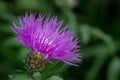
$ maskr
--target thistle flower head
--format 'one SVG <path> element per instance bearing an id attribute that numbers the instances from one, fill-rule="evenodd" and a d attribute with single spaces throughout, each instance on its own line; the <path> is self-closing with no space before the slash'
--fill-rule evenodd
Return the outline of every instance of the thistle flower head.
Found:
<path id="1" fill-rule="evenodd" d="M 76 66 L 75 62 L 76 63 L 80 62 L 78 51 L 79 46 L 77 45 L 78 43 L 78 39 L 74 38 L 74 36 L 73 32 L 70 31 L 66 25 L 64 28 L 61 28 L 62 24 L 62 21 L 58 21 L 57 17 L 53 17 L 47 16 L 46 19 L 44 15 L 39 15 L 38 18 L 35 14 L 29 13 L 31 14 L 26 13 L 25 16 L 19 17 L 20 27 L 19 27 L 13 23 L 13 29 L 14 33 L 18 36 L 15 39 L 19 41 L 23 45 L 27 47 L 32 51 L 37 54 L 43 54 L 45 59 L 49 61 L 49 59 L 53 59 L 61 61 L 66 63 L 67 64 Z"/>

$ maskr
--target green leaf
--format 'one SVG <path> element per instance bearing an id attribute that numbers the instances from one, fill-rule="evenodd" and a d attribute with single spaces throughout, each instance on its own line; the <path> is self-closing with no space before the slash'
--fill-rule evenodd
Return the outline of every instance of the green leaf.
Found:
<path id="1" fill-rule="evenodd" d="M 20 50 L 17 56 L 20 61 L 23 60 L 25 60 L 26 56 L 30 51 L 30 50 L 24 47 L 22 48 L 20 48 Z"/>
<path id="2" fill-rule="evenodd" d="M 68 20 L 68 24 L 70 25 L 71 30 L 72 30 L 77 33 L 79 32 L 77 21 L 77 19 L 75 15 L 72 11 L 66 9 L 65 11 L 64 9 L 64 12 Z"/>
<path id="3" fill-rule="evenodd" d="M 85 54 L 83 54 L 83 59 L 89 59 L 91 57 L 97 56 L 102 53 L 106 53 L 107 49 L 107 48 L 104 43 L 102 43 L 100 44 L 92 45 L 82 49 L 81 52 Z"/>
<path id="4" fill-rule="evenodd" d="M 16 72 L 19 73 L 24 73 L 26 72 L 22 69 L 17 69 Z"/>
<path id="5" fill-rule="evenodd" d="M 119 58 L 115 58 L 110 62 L 109 67 L 107 73 L 107 80 L 118 80 L 120 75 L 119 76 L 120 70 L 120 59 Z"/>
<path id="6" fill-rule="evenodd" d="M 82 25 L 81 24 L 80 30 L 81 40 L 83 44 L 88 44 L 88 42 L 89 42 L 91 37 L 90 30 L 89 26 L 86 24 Z"/>
<path id="7" fill-rule="evenodd" d="M 98 55 L 94 61 L 93 65 L 86 75 L 85 80 L 96 80 L 96 78 L 103 64 L 107 59 L 108 58 L 108 54 L 106 52 L 104 53 L 98 54 Z"/>
<path id="8" fill-rule="evenodd" d="M 11 80 L 29 80 L 30 79 L 28 75 L 26 74 L 19 74 L 15 75 L 9 76 Z"/>
<path id="9" fill-rule="evenodd" d="M 96 28 L 91 28 L 91 32 L 92 36 L 102 40 L 106 45 L 108 48 L 108 50 L 111 56 L 112 55 L 116 52 L 116 46 L 112 38 L 111 37 L 100 30 Z"/>
<path id="10" fill-rule="evenodd" d="M 42 79 L 45 79 L 50 76 L 54 74 L 55 74 L 61 70 L 59 69 L 63 69 L 64 63 L 63 63 L 59 61 L 55 61 L 55 62 L 52 63 L 54 64 L 48 64 L 50 63 L 46 64 L 46 66 L 43 72 L 41 72 L 42 76 Z"/>
<path id="11" fill-rule="evenodd" d="M 39 72 L 35 72 L 32 77 L 33 77 L 33 80 L 41 80 L 41 74 Z"/>
<path id="12" fill-rule="evenodd" d="M 6 40 L 3 45 L 5 46 L 3 47 L 7 47 L 7 48 L 12 46 L 17 47 L 21 47 L 21 45 L 18 41 L 14 40 L 12 40 L 13 38 Z"/>
<path id="13" fill-rule="evenodd" d="M 7 76 L 11 79 L 9 80 L 13 80 L 14 79 L 14 75 L 9 75 Z"/>
<path id="14" fill-rule="evenodd" d="M 116 46 L 114 42 L 116 42 L 110 37 L 112 36 L 110 36 L 98 29 L 94 27 L 89 26 L 91 25 L 84 24 L 82 26 L 81 24 L 80 30 L 82 39 L 81 37 L 81 39 L 83 43 L 83 44 L 87 44 L 90 40 L 91 37 L 97 39 L 102 40 L 105 44 L 107 47 L 108 52 L 109 50 L 110 55 L 113 55 L 116 51 Z"/>
<path id="15" fill-rule="evenodd" d="M 46 80 L 64 80 L 60 77 L 56 76 L 53 76 L 48 79 Z"/>

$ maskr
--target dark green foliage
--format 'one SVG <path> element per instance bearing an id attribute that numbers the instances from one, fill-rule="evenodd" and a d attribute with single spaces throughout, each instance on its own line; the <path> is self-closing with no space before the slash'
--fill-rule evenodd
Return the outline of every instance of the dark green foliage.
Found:
<path id="1" fill-rule="evenodd" d="M 120 27 L 120 1 L 118 0 L 0 0 L 0 46 L 1 44 L 0 51 L 0 80 L 10 80 L 9 78 L 17 80 L 27 80 L 30 76 L 26 73 L 25 73 L 23 60 L 25 59 L 26 55 L 30 50 L 22 46 L 18 41 L 12 40 L 15 36 L 11 29 L 12 23 L 13 22 L 17 23 L 19 25 L 17 18 L 27 12 L 45 13 L 47 14 L 51 13 L 51 15 L 57 15 L 59 19 L 60 20 L 64 20 L 64 24 L 66 24 L 74 31 L 76 36 L 79 37 L 80 41 L 81 41 L 79 45 L 81 46 L 80 52 L 82 56 L 82 61 L 79 65 L 79 67 L 70 66 L 66 66 L 66 65 L 60 62 L 52 61 L 55 63 L 51 64 L 47 62 L 45 70 L 40 73 L 42 74 L 36 73 L 32 76 L 35 80 L 39 80 L 40 75 L 42 79 L 53 80 L 63 80 L 59 77 L 61 77 L 65 80 L 120 80 Z M 18 70 L 19 74 L 15 74 L 17 69 L 23 69 L 23 72 L 22 70 Z"/>

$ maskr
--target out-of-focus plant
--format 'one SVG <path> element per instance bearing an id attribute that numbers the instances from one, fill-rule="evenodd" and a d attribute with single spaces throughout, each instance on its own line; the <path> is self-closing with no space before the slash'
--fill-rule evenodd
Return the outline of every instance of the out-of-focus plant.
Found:
<path id="1" fill-rule="evenodd" d="M 59 71 L 57 68 L 57 72 L 53 72 L 56 70 L 52 70 L 58 67 L 54 67 L 54 66 L 60 64 L 56 62 L 53 66 L 48 64 L 46 65 L 50 68 L 44 70 L 46 72 L 41 74 L 46 76 L 47 78 L 52 79 L 60 76 L 61 77 L 65 79 L 63 80 L 119 80 L 120 68 L 120 39 L 119 34 L 120 36 L 120 10 L 119 12 L 120 6 L 120 1 L 118 0 L 66 0 L 34 0 L 28 1 L 30 0 L 10 0 L 12 1 L 5 0 L 1 0 L 0 3 L 0 27 L 1 25 L 0 32 L 0 42 L 1 46 L 0 51 L 1 51 L 0 58 L 0 79 L 5 80 L 9 80 L 7 76 L 10 74 L 14 74 L 16 69 L 23 68 L 24 64 L 22 62 L 29 50 L 24 47 L 23 47 L 16 41 L 10 40 L 14 37 L 15 37 L 10 29 L 11 23 L 11 21 L 18 23 L 17 18 L 16 16 L 21 15 L 22 15 L 27 11 L 39 12 L 43 12 L 47 13 L 50 12 L 54 15 L 58 15 L 60 19 L 64 20 L 65 24 L 67 23 L 80 39 L 81 41 L 81 50 L 83 60 L 79 67 L 71 67 L 64 65 Z M 19 75 L 18 76 L 14 75 L 12 75 L 18 77 L 20 76 L 25 78 L 29 77 L 25 74 L 23 77 L 24 71 L 18 70 Z M 51 74 L 56 76 L 50 77 Z M 41 75 L 37 73 L 33 75 Z M 49 69 L 49 74 L 48 72 Z"/>

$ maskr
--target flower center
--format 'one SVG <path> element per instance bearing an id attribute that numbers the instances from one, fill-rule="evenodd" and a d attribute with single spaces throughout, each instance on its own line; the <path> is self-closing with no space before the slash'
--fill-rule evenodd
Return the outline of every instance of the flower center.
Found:
<path id="1" fill-rule="evenodd" d="M 44 67 L 46 61 L 45 56 L 44 54 L 37 52 L 30 52 L 27 56 L 25 60 L 26 65 L 28 69 L 30 69 L 34 71 L 41 71 Z"/>

